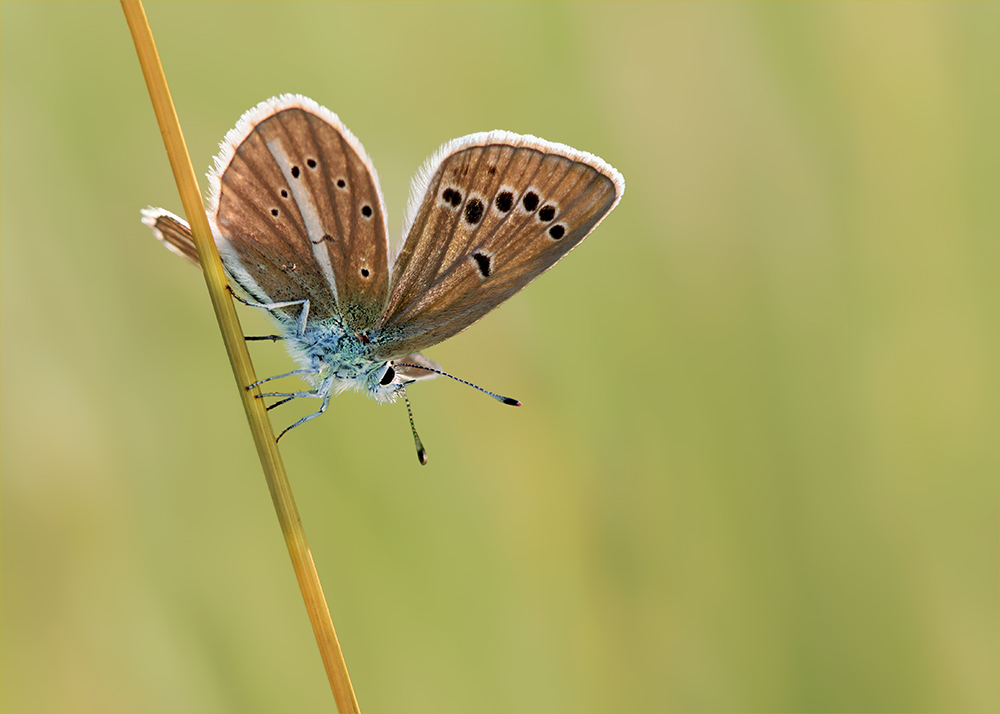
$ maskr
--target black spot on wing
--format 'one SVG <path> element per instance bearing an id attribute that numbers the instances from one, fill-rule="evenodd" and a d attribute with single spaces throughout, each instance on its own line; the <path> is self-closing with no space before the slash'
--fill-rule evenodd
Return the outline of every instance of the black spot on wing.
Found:
<path id="1" fill-rule="evenodd" d="M 505 213 L 509 212 L 513 206 L 513 194 L 509 191 L 503 191 L 496 196 L 495 205 L 498 211 Z"/>
<path id="2" fill-rule="evenodd" d="M 485 208 L 484 203 L 477 198 L 473 198 L 466 204 L 465 211 L 465 218 L 466 222 L 473 225 L 479 222 L 484 214 Z"/>
<path id="3" fill-rule="evenodd" d="M 489 277 L 492 271 L 491 258 L 488 254 L 478 251 L 472 254 L 473 259 L 479 272 L 483 278 Z"/>
<path id="4" fill-rule="evenodd" d="M 442 199 L 453 207 L 457 207 L 462 202 L 462 195 L 459 190 L 449 187 L 444 189 L 441 195 Z"/>

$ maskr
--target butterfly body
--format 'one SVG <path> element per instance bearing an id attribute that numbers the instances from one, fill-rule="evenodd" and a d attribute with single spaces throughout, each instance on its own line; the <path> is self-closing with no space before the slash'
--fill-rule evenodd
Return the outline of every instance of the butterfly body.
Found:
<path id="1" fill-rule="evenodd" d="M 244 302 L 269 312 L 299 369 L 292 373 L 306 379 L 311 391 L 274 393 L 269 396 L 321 398 L 323 412 L 332 394 L 354 388 L 379 401 L 394 401 L 414 381 L 436 377 L 441 369 L 419 352 L 462 331 L 555 264 L 590 233 L 621 199 L 625 184 L 620 174 L 598 157 L 534 137 L 498 131 L 470 135 L 445 144 L 427 162 L 413 181 L 400 247 L 391 256 L 384 203 L 376 171 L 360 143 L 333 113 L 301 95 L 284 95 L 264 102 L 245 114 L 225 138 L 210 174 L 209 223 L 232 287 Z M 183 220 L 161 209 L 146 209 L 143 220 L 170 249 L 197 261 L 189 229 Z"/>
<path id="2" fill-rule="evenodd" d="M 319 388 L 327 378 L 332 378 L 329 387 L 334 394 L 350 389 L 363 392 L 379 402 L 394 401 L 404 381 L 390 378 L 389 382 L 383 384 L 390 362 L 374 356 L 374 346 L 365 333 L 346 332 L 336 323 L 320 326 L 311 326 L 301 335 L 293 334 L 294 326 L 285 335 L 285 344 L 290 355 L 301 368 L 316 371 L 308 380 L 314 387 Z"/>

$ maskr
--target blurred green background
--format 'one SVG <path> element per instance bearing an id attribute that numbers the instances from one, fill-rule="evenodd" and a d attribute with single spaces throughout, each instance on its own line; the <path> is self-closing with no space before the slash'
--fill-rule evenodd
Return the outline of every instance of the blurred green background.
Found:
<path id="1" fill-rule="evenodd" d="M 361 139 L 379 169 L 393 228 L 400 225 L 411 173 L 439 144 L 463 134 L 497 128 L 534 134 L 601 155 L 626 176 L 623 203 L 567 261 L 464 334 L 427 352 L 448 370 L 525 402 L 516 411 L 443 379 L 410 389 L 431 465 L 418 467 L 402 404 L 380 407 L 355 393 L 336 398 L 327 415 L 283 439 L 282 448 L 362 709 L 370 711 L 996 711 L 1000 705 L 998 378 L 1000 15 L 998 3 L 714 4 L 169 4 L 150 2 L 147 8 L 199 176 L 242 111 L 279 92 L 302 92 L 334 110 Z M 3 3 L 0 9 L 2 308 L 2 555 L 0 705 L 6 711 L 328 711 L 334 708 L 200 274 L 156 244 L 138 218 L 146 204 L 182 210 L 119 4 Z M 251 346 L 261 376 L 290 368 L 280 345 Z M 247 335 L 269 330 L 260 314 L 240 308 Z M 309 410 L 272 411 L 279 428 Z"/>

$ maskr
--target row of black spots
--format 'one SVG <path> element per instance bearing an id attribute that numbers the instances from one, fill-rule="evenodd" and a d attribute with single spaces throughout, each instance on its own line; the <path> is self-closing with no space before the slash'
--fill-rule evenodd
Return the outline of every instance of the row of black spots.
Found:
<path id="1" fill-rule="evenodd" d="M 373 214 L 373 210 L 371 206 L 367 204 L 361 206 L 360 212 L 365 219 L 370 219 Z M 280 217 L 280 212 L 278 208 L 271 208 L 271 215 L 275 217 Z M 281 189 L 280 194 L 283 198 L 288 199 L 289 195 L 287 190 Z M 347 185 L 342 178 L 337 183 L 338 187 L 342 188 Z M 297 167 L 293 167 L 293 176 L 297 175 L 296 174 Z M 329 239 L 329 236 L 324 236 L 324 240 Z"/>
<path id="2" fill-rule="evenodd" d="M 293 178 L 298 179 L 301 173 L 301 172 L 298 166 L 292 166 L 291 171 L 290 172 Z M 306 164 L 312 169 L 316 169 L 318 165 L 317 161 L 312 158 L 308 158 Z M 281 197 L 287 200 L 289 197 L 289 193 L 287 189 L 281 188 L 280 193 Z M 280 211 L 276 208 L 272 208 L 271 211 L 272 216 L 277 217 L 280 215 Z M 324 236 L 325 240 L 329 236 Z"/>
<path id="3" fill-rule="evenodd" d="M 292 166 L 291 170 L 290 172 L 293 178 L 298 179 L 301 173 L 299 166 Z M 313 158 L 307 158 L 306 164 L 309 168 L 315 170 L 318 165 L 317 161 Z"/>
<path id="4" fill-rule="evenodd" d="M 283 188 L 280 191 L 280 195 L 283 199 L 287 200 L 289 197 L 289 193 L 287 189 Z M 271 215 L 275 217 L 280 217 L 280 210 L 273 206 L 270 210 Z"/>
<path id="5" fill-rule="evenodd" d="M 528 191 L 522 198 L 522 204 L 526 212 L 530 213 L 538 209 L 538 216 L 539 221 L 546 223 L 550 222 L 556 217 L 557 211 L 555 206 L 547 203 L 539 209 L 538 206 L 541 201 L 538 195 L 533 191 Z"/>
<path id="6" fill-rule="evenodd" d="M 546 223 L 551 222 L 556 216 L 557 212 L 556 207 L 550 204 L 545 204 L 538 210 L 539 205 L 541 201 L 537 193 L 529 191 L 520 199 L 525 211 L 531 213 L 537 210 L 539 221 Z M 480 221 L 485 213 L 485 205 L 479 198 L 475 197 L 469 200 L 465 208 L 465 219 L 468 224 L 475 225 Z M 513 192 L 508 190 L 503 190 L 495 196 L 494 203 L 496 210 L 503 214 L 509 213 L 513 209 L 515 200 Z M 460 191 L 451 187 L 446 187 L 441 195 L 442 200 L 447 204 L 453 207 L 460 206 L 462 199 L 462 195 Z"/>

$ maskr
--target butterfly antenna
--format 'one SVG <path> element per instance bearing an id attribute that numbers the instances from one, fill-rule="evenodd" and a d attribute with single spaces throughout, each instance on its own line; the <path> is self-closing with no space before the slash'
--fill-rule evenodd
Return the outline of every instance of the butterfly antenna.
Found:
<path id="1" fill-rule="evenodd" d="M 437 369 L 427 367 L 408 363 L 397 363 L 397 366 L 414 368 L 432 372 L 447 377 L 471 387 L 484 393 L 492 397 L 501 403 L 513 406 L 522 406 L 521 402 L 515 399 L 497 394 L 483 388 L 477 385 Z"/>
<path id="2" fill-rule="evenodd" d="M 404 389 L 401 386 L 400 390 L 402 393 L 407 410 L 411 429 L 413 436 L 419 462 L 423 465 L 427 465 L 427 453 L 415 428 L 411 407 L 408 397 Z"/>

